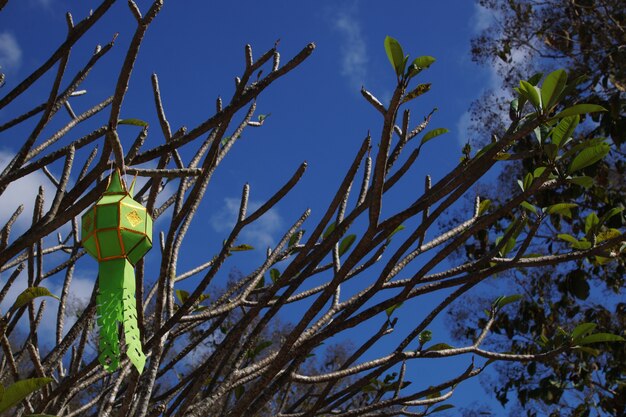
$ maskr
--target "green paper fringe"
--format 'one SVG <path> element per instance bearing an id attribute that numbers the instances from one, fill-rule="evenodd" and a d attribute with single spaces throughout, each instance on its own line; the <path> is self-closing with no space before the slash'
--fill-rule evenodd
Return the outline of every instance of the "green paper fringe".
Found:
<path id="1" fill-rule="evenodd" d="M 133 274 L 125 280 L 124 284 L 122 300 L 123 310 L 123 322 L 126 345 L 126 353 L 130 360 L 137 369 L 139 373 L 142 373 L 146 360 L 145 354 L 143 353 L 139 329 L 137 319 L 137 313 L 135 293 L 135 277 L 133 268 Z"/>
<path id="2" fill-rule="evenodd" d="M 100 349 L 99 361 L 108 372 L 114 372 L 119 368 L 121 352 L 119 336 L 119 323 L 123 325 L 124 334 L 126 345 L 126 354 L 140 374 L 145 366 L 146 358 L 142 350 L 141 340 L 137 320 L 137 313 L 135 295 L 135 276 L 133 266 L 125 259 L 116 259 L 99 263 L 99 293 L 97 297 L 97 322 L 100 327 L 99 351 Z"/>
<path id="3" fill-rule="evenodd" d="M 97 297 L 97 313 L 98 317 L 97 322 L 100 327 L 99 346 L 99 361 L 108 372 L 113 372 L 118 369 L 120 361 L 120 346 L 118 334 L 118 323 L 122 318 L 121 292 L 111 287 L 99 285 L 99 293 Z M 107 277 L 107 279 L 113 279 L 113 277 Z M 120 279 L 120 277 L 115 277 L 115 279 Z"/>

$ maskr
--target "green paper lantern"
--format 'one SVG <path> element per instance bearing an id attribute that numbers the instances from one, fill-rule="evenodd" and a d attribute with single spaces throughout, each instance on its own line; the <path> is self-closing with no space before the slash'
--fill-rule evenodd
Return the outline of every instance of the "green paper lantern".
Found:
<path id="1" fill-rule="evenodd" d="M 134 182 L 128 190 L 117 169 L 111 176 L 106 190 L 101 198 L 82 216 L 81 241 L 87 252 L 99 262 L 97 306 L 97 322 L 100 327 L 99 352 L 99 361 L 107 371 L 112 372 L 119 368 L 120 359 L 119 324 L 123 325 L 127 355 L 140 374 L 147 360 L 142 350 L 141 340 L 137 320 L 137 313 L 135 297 L 135 280 L 134 265 L 152 248 L 152 219 L 143 206 L 132 198 Z"/>

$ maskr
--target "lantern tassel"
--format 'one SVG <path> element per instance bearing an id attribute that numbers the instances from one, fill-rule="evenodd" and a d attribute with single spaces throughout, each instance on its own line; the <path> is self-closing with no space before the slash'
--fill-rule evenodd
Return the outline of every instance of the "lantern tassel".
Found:
<path id="1" fill-rule="evenodd" d="M 140 374 L 144 367 L 146 358 L 142 350 L 140 335 L 137 322 L 137 316 L 135 296 L 135 279 L 134 268 L 126 258 L 121 258 L 99 262 L 99 293 L 97 297 L 97 306 L 98 324 L 100 328 L 100 337 L 99 342 L 100 352 L 99 361 L 107 371 L 112 372 L 119 368 L 120 356 L 119 323 L 123 325 L 127 355 Z"/>

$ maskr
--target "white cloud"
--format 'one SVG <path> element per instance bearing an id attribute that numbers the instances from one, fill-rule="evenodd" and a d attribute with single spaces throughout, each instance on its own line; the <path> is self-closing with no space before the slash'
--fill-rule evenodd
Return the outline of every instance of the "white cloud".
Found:
<path id="1" fill-rule="evenodd" d="M 457 123 L 456 129 L 458 133 L 457 132 L 457 137 L 458 141 L 461 145 L 465 145 L 469 139 L 468 133 L 471 127 L 471 115 L 469 111 L 465 111 L 460 117 Z"/>
<path id="2" fill-rule="evenodd" d="M 44 184 L 44 199 L 45 197 L 44 211 L 48 210 L 51 204 L 54 195 L 52 192 L 52 185 L 46 176 L 38 170 L 10 184 L 8 188 L 0 195 L 0 227 L 2 227 L 11 216 L 21 203 L 25 208 L 15 224 L 15 229 L 13 235 L 21 230 L 23 231 L 31 222 L 36 197 L 40 186 Z M 14 155 L 7 152 L 0 151 L 0 172 L 5 168 L 12 159 Z"/>
<path id="3" fill-rule="evenodd" d="M 31 7 L 42 7 L 47 10 L 49 10 L 53 4 L 54 0 L 30 0 L 29 2 Z"/>
<path id="4" fill-rule="evenodd" d="M 63 334 L 66 334 L 71 328 L 83 310 L 88 304 L 97 274 L 92 278 L 82 278 L 75 275 L 72 280 L 67 304 L 65 314 L 64 329 Z M 35 310 L 38 311 L 42 301 L 46 300 L 46 305 L 42 319 L 39 328 L 39 334 L 42 344 L 47 345 L 54 345 L 56 337 L 57 314 L 59 305 L 59 301 L 49 297 L 43 297 L 35 300 Z M 13 304 L 17 298 L 27 287 L 26 271 L 24 269 L 21 274 L 15 281 L 0 304 L 0 310 L 6 312 Z M 63 278 L 61 277 L 53 283 L 46 280 L 39 285 L 49 289 L 52 294 L 60 297 L 62 290 Z M 20 329 L 26 334 L 29 330 L 29 322 L 25 314 L 19 322 Z M 4 286 L 6 280 L 15 269 L 11 269 L 0 274 L 0 287 Z"/>
<path id="5" fill-rule="evenodd" d="M 503 75 L 510 68 L 520 68 L 527 69 L 530 61 L 529 52 L 527 49 L 515 48 L 510 51 L 510 63 L 505 63 L 498 58 L 488 67 L 489 71 L 489 78 L 488 89 L 492 90 L 498 98 L 512 99 L 512 86 L 508 87 L 505 90 L 502 85 Z M 499 37 L 500 30 L 497 24 L 498 18 L 498 14 L 495 10 L 488 9 L 476 3 L 474 9 L 474 13 L 472 19 L 473 31 L 477 34 L 487 29 L 497 32 L 490 35 L 495 38 Z"/>
<path id="6" fill-rule="evenodd" d="M 505 63 L 499 59 L 496 60 L 495 64 L 490 67 L 490 87 L 498 97 L 502 98 L 513 99 L 513 86 L 509 86 L 508 88 L 503 88 L 502 83 L 503 78 L 501 74 L 505 73 L 507 68 L 529 69 L 530 56 L 528 51 L 523 49 L 512 49 L 510 53 L 510 63 Z"/>
<path id="7" fill-rule="evenodd" d="M 505 63 L 501 59 L 496 58 L 492 61 L 485 64 L 487 71 L 487 81 L 484 89 L 482 93 L 489 93 L 498 103 L 502 103 L 506 107 L 505 111 L 497 112 L 503 126 L 508 126 L 510 122 L 508 115 L 508 104 L 514 97 L 514 89 L 515 85 L 504 85 L 503 81 L 511 69 L 513 69 L 529 77 L 532 73 L 529 49 L 515 48 L 509 52 L 510 62 Z M 500 30 L 497 25 L 498 17 L 498 13 L 477 4 L 474 5 L 474 12 L 471 21 L 473 33 L 477 34 L 487 29 L 498 32 Z M 470 140 L 468 133 L 476 130 L 476 122 L 471 120 L 471 112 L 467 111 L 459 117 L 457 123 L 458 139 L 459 143 L 463 145 Z M 491 33 L 490 36 L 497 38 L 500 33 Z"/>
<path id="8" fill-rule="evenodd" d="M 366 71 L 368 59 L 367 48 L 360 22 L 356 18 L 352 10 L 350 11 L 339 11 L 333 19 L 333 27 L 342 35 L 341 44 L 341 74 L 349 79 L 352 86 L 359 89 L 365 82 L 367 71 Z"/>
<path id="9" fill-rule="evenodd" d="M 40 335 L 43 336 L 44 342 L 50 343 L 54 342 L 54 338 L 56 326 L 56 321 L 58 305 L 58 301 L 49 297 L 45 297 L 35 300 L 35 310 L 38 311 L 41 303 L 45 298 L 46 305 L 40 326 Z M 0 305 L 0 310 L 6 312 L 13 304 L 17 298 L 27 287 L 26 270 L 23 270 L 11 286 L 5 297 Z M 20 320 L 18 326 L 24 333 L 28 333 L 29 324 L 27 317 L 29 316 L 25 313 Z M 6 280 L 15 269 L 11 269 L 0 274 L 0 285 L 4 286 Z M 48 288 L 55 295 L 60 294 L 60 291 L 55 292 L 56 288 Z M 43 282 L 40 286 L 48 287 Z"/>
<path id="10" fill-rule="evenodd" d="M 83 278 L 74 274 L 70 287 L 66 308 L 63 334 L 67 333 L 75 323 L 79 316 L 88 304 L 93 290 L 94 284 L 97 279 L 97 274 L 95 271 L 93 276 L 88 278 Z M 57 316 L 56 311 L 51 320 L 45 325 L 52 329 L 56 329 Z M 61 280 L 58 285 L 54 289 L 53 293 L 58 296 L 61 296 L 63 282 Z"/>
<path id="11" fill-rule="evenodd" d="M 84 278 L 75 274 L 70 285 L 70 292 L 69 298 L 83 305 L 87 305 L 90 299 L 94 284 L 97 278 L 97 274 L 94 270 L 92 277 Z M 59 286 L 59 294 L 61 291 L 63 287 Z"/>
<path id="12" fill-rule="evenodd" d="M 496 16 L 493 11 L 486 8 L 477 3 L 474 6 L 474 13 L 471 21 L 472 23 L 472 29 L 476 34 L 490 27 L 496 20 Z"/>
<path id="13" fill-rule="evenodd" d="M 256 221 L 245 227 L 240 236 L 239 241 L 253 246 L 258 249 L 264 249 L 274 245 L 277 241 L 274 236 L 278 233 L 283 232 L 283 221 L 276 209 L 272 208 Z M 235 224 L 238 214 L 240 201 L 236 198 L 224 198 L 224 207 L 210 218 L 210 223 L 214 230 L 221 233 L 230 232 Z M 261 202 L 250 201 L 248 205 L 248 213 L 252 213 L 256 209 L 261 206 Z"/>
<path id="14" fill-rule="evenodd" d="M 12 306 L 16 299 L 27 287 L 26 269 L 24 269 L 13 283 L 10 288 L 6 295 L 0 304 L 0 310 L 4 312 L 8 311 L 11 306 Z M 6 283 L 6 281 L 15 269 L 13 268 L 4 272 L 0 273 L 0 286 L 3 287 Z"/>
<path id="15" fill-rule="evenodd" d="M 5 71 L 16 71 L 21 64 L 22 58 L 22 51 L 14 35 L 8 32 L 0 33 L 0 66 Z"/>

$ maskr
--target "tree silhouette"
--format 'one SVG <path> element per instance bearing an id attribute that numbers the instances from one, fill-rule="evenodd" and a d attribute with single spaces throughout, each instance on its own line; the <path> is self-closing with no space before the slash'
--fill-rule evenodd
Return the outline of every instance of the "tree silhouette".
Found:
<path id="1" fill-rule="evenodd" d="M 580 210 L 571 217 L 552 218 L 551 226 L 563 239 L 553 240 L 554 233 L 544 234 L 543 247 L 557 254 L 570 244 L 569 237 L 592 229 L 599 219 L 604 219 L 609 230 L 623 228 L 624 216 L 614 211 L 624 207 L 624 154 L 621 149 L 625 138 L 626 112 L 625 69 L 626 55 L 622 40 L 626 16 L 622 2 L 614 0 L 589 1 L 479 0 L 482 11 L 492 17 L 491 24 L 471 41 L 473 59 L 496 70 L 505 89 L 516 79 L 536 74 L 535 79 L 557 67 L 565 67 L 570 78 L 580 78 L 580 84 L 563 96 L 563 104 L 571 106 L 582 102 L 603 105 L 608 111 L 581 117 L 579 129 L 574 133 L 577 143 L 589 143 L 599 137 L 606 137 L 605 151 L 610 149 L 609 155 L 600 162 L 578 171 L 587 177 L 585 188 L 555 187 L 537 196 L 542 206 L 565 202 L 577 204 Z M 512 276 L 517 291 L 533 294 L 538 302 L 521 302 L 512 318 L 503 317 L 496 326 L 502 335 L 493 348 L 523 352 L 532 349 L 536 333 L 555 331 L 562 323 L 573 320 L 595 321 L 606 332 L 621 332 L 625 318 L 623 305 L 625 266 L 623 257 L 609 264 L 579 262 Z M 499 366 L 500 378 L 490 386 L 503 404 L 511 400 L 513 393 L 528 413 L 546 415 L 552 412 L 585 415 L 592 412 L 592 404 L 610 415 L 622 415 L 626 409 L 626 394 L 620 381 L 625 358 L 622 345 L 610 343 L 602 354 L 573 355 L 565 364 L 562 360 L 547 361 L 541 366 Z M 541 131 L 537 131 L 516 142 L 511 149 L 517 160 L 507 165 L 494 183 L 482 188 L 484 197 L 505 202 L 500 197 L 542 161 Z M 474 102 L 472 114 L 478 139 L 483 142 L 501 130 L 511 106 L 501 92 L 493 90 Z M 457 337 L 472 336 L 475 321 L 460 303 L 452 314 Z M 476 243 L 468 246 L 469 252 L 482 249 L 480 236 Z M 522 412 L 514 410 L 514 416 Z"/>

